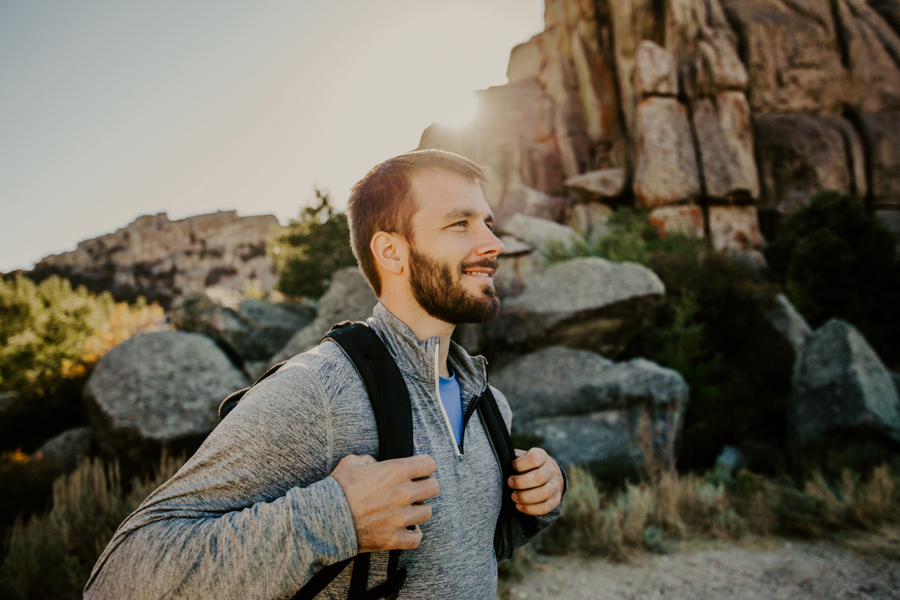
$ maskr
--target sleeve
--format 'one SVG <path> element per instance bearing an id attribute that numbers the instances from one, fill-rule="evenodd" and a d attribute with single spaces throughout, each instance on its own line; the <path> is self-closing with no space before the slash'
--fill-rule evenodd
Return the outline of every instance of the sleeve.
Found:
<path id="1" fill-rule="evenodd" d="M 357 543 L 352 517 L 341 486 L 329 476 L 334 466 L 329 400 L 319 380 L 304 365 L 291 363 L 252 390 L 209 436 L 197 452 L 174 477 L 153 493 L 120 527 L 95 566 L 84 592 L 87 599 L 213 598 L 289 598 L 309 580 L 318 568 L 355 556 Z"/>
<path id="2" fill-rule="evenodd" d="M 495 545 L 498 560 L 510 558 L 517 549 L 523 546 L 553 524 L 561 515 L 567 492 L 568 484 L 565 469 L 561 469 L 564 481 L 563 495 L 559 505 L 552 511 L 544 515 L 536 516 L 538 527 L 537 533 L 530 537 L 525 535 L 515 515 L 501 513 L 495 538 Z M 505 396 L 495 388 L 490 386 L 502 414 L 508 430 L 511 432 L 512 422 L 512 411 Z"/>

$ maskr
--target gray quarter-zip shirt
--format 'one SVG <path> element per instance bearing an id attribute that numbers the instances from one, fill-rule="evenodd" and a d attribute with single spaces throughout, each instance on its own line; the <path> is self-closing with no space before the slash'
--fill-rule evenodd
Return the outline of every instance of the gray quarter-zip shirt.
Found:
<path id="1" fill-rule="evenodd" d="M 353 365 L 336 343 L 327 342 L 290 360 L 285 366 L 250 391 L 175 476 L 154 492 L 123 522 L 95 566 L 85 590 L 85 599 L 225 598 L 270 600 L 291 597 L 322 567 L 358 554 L 353 520 L 341 486 L 330 475 L 342 457 L 350 454 L 379 456 L 375 420 L 364 386 Z M 498 522 L 502 491 L 500 470 L 477 413 L 466 424 L 460 449 L 455 442 L 438 390 L 439 337 L 419 341 L 409 328 L 379 303 L 368 323 L 383 340 L 398 366 L 409 389 L 412 406 L 415 454 L 429 454 L 435 461 L 440 494 L 431 500 L 432 518 L 421 526 L 424 535 L 419 548 L 403 552 L 400 563 L 409 573 L 399 598 L 476 599 L 497 597 L 497 569 L 494 547 L 495 527 L 500 528 L 504 556 L 527 541 L 515 518 Z M 464 411 L 487 387 L 486 359 L 470 356 L 452 341 L 448 360 L 459 381 Z M 318 596 L 324 598 L 346 599 L 352 564 Z M 386 580 L 387 551 L 372 555 L 369 588 Z M 509 428 L 512 416 L 504 395 L 493 391 Z M 555 520 L 562 506 L 538 520 L 543 529 Z"/>

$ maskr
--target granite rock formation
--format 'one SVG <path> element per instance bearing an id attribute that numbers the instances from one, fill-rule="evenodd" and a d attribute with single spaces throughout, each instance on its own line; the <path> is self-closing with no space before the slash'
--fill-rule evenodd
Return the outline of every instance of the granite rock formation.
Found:
<path id="1" fill-rule="evenodd" d="M 164 447 L 176 454 L 183 451 L 193 452 L 218 423 L 217 407 L 224 398 L 233 392 L 248 385 L 248 380 L 209 337 L 194 333 L 165 331 L 137 335 L 114 348 L 98 362 L 84 389 L 92 431 L 101 451 L 110 456 L 115 456 L 128 467 L 159 459 L 160 452 Z"/>
<path id="2" fill-rule="evenodd" d="M 816 190 L 835 189 L 856 194 L 900 235 L 900 9 L 894 0 L 546 0 L 544 31 L 512 50 L 507 74 L 510 83 L 480 91 L 481 114 L 462 131 L 434 124 L 421 135 L 420 148 L 441 148 L 461 153 L 487 166 L 492 182 L 484 188 L 489 204 L 501 212 L 526 186 L 545 193 L 568 194 L 575 208 L 587 203 L 644 207 L 659 227 L 711 236 L 716 248 L 754 253 L 764 244 L 756 211 L 767 211 L 766 223 L 803 205 Z M 622 172 L 625 185 L 594 188 L 581 184 L 587 174 L 611 170 Z M 580 207 L 554 219 L 581 229 L 587 211 Z"/>
<path id="3" fill-rule="evenodd" d="M 616 363 L 590 351 L 559 347 L 551 347 L 524 356 L 493 374 L 491 382 L 504 392 L 516 416 L 516 430 L 541 437 L 556 459 L 565 464 L 589 463 L 609 474 L 626 474 L 634 470 L 635 462 L 641 463 L 640 452 L 629 435 L 633 436 L 643 413 L 654 430 L 654 444 L 659 451 L 675 440 L 688 399 L 688 386 L 678 373 L 642 359 Z"/>
<path id="4" fill-rule="evenodd" d="M 248 299 L 239 292 L 213 286 L 202 293 L 184 297 L 177 301 L 170 312 L 171 323 L 179 330 L 204 334 L 212 338 L 227 351 L 235 363 L 243 366 L 252 379 L 256 379 L 269 357 L 282 347 L 295 333 L 310 323 L 312 318 L 299 315 L 286 308 L 262 300 Z"/>
<path id="5" fill-rule="evenodd" d="M 900 448 L 900 399 L 891 374 L 860 333 L 851 325 L 841 320 L 833 319 L 814 332 L 806 344 L 795 365 L 792 394 L 788 406 L 789 436 L 789 450 L 798 457 L 809 448 L 821 450 L 825 445 L 834 448 L 849 436 L 858 439 L 882 439 Z"/>
<path id="6" fill-rule="evenodd" d="M 89 289 L 111 291 L 118 299 L 131 300 L 140 294 L 167 307 L 178 297 L 202 292 L 206 288 L 215 285 L 240 291 L 248 279 L 257 279 L 262 290 L 271 292 L 277 279 L 274 261 L 266 253 L 266 239 L 279 221 L 272 215 L 239 217 L 235 211 L 220 211 L 170 222 L 166 213 L 138 217 L 134 222 L 110 234 L 80 242 L 76 250 L 44 258 L 35 267 L 35 274 L 56 273 L 66 276 L 76 284 L 85 284 Z"/>

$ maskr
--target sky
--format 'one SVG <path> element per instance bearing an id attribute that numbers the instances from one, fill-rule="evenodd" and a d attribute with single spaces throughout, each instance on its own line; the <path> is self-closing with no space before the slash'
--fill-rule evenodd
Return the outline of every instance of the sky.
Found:
<path id="1" fill-rule="evenodd" d="M 473 91 L 505 83 L 510 50 L 543 29 L 543 0 L 238 0 L 129 2 L 49 0 L 0 2 L 0 273 L 31 266 L 46 255 L 74 249 L 77 242 L 123 227 L 140 215 L 166 212 L 171 220 L 218 210 L 237 210 L 239 215 L 274 214 L 284 223 L 314 198 L 314 187 L 327 189 L 338 207 L 345 206 L 350 187 L 378 162 L 416 147 L 422 131 L 433 122 L 462 126 L 478 111 Z"/>

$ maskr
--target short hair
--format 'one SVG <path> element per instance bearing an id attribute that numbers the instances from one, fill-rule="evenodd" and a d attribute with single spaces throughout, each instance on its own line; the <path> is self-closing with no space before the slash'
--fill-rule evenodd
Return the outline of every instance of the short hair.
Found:
<path id="1" fill-rule="evenodd" d="M 351 246 L 360 268 L 378 298 L 381 296 L 381 281 L 370 245 L 373 236 L 380 231 L 402 235 L 407 241 L 412 239 L 412 219 L 418 208 L 412 193 L 411 181 L 416 174 L 425 169 L 438 169 L 455 173 L 477 182 L 487 181 L 482 168 L 467 158 L 447 151 L 432 149 L 414 151 L 391 158 L 376 166 L 352 188 L 346 211 L 350 232 Z"/>

